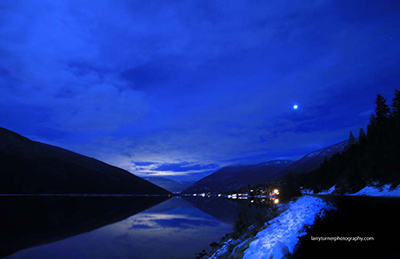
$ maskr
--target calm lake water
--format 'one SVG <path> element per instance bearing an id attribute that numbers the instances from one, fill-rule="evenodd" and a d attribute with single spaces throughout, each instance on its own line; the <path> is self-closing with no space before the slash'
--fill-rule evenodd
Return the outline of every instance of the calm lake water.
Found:
<path id="1" fill-rule="evenodd" d="M 0 197 L 0 204 L 2 211 L 0 218 L 0 257 L 12 259 L 80 258 L 119 258 L 140 259 L 144 258 L 165 259 L 194 258 L 196 253 L 210 249 L 209 244 L 214 241 L 218 241 L 226 234 L 232 231 L 233 225 L 240 214 L 249 210 L 253 211 L 247 202 L 237 202 L 222 198 L 190 198 L 174 197 L 169 199 L 157 197 L 12 197 Z"/>
<path id="2" fill-rule="evenodd" d="M 32 259 L 39 258 L 43 259 L 66 258 L 82 259 L 93 258 L 119 258 L 140 259 L 144 258 L 165 259 L 194 258 L 196 253 L 209 249 L 209 244 L 214 241 L 219 241 L 221 237 L 230 232 L 239 215 L 260 210 L 245 201 L 239 202 L 221 198 L 189 198 L 175 197 L 171 198 L 149 197 L 136 198 L 130 197 L 0 197 L 0 204 L 2 211 L 0 218 L 0 257 L 12 259 Z"/>

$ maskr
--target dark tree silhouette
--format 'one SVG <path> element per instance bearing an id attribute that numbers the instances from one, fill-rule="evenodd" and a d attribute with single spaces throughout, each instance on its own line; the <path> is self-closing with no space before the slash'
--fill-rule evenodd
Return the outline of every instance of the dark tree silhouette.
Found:
<path id="1" fill-rule="evenodd" d="M 360 128 L 359 135 L 359 142 L 361 145 L 365 143 L 367 140 L 366 134 L 365 133 L 363 129 L 364 128 Z"/>
<path id="2" fill-rule="evenodd" d="M 390 109 L 388 105 L 386 103 L 386 99 L 380 94 L 378 94 L 376 98 L 375 105 L 376 103 L 375 112 L 376 116 L 376 120 L 378 127 L 384 127 L 387 122 L 387 121 L 390 116 Z"/>
<path id="3" fill-rule="evenodd" d="M 319 192 L 328 189 L 336 184 L 336 191 L 340 194 L 347 192 L 355 192 L 374 182 L 379 182 L 379 184 L 392 184 L 392 188 L 396 187 L 400 182 L 400 91 L 396 90 L 390 110 L 383 95 L 378 94 L 375 103 L 375 114 L 371 114 L 371 118 L 367 127 L 367 135 L 361 127 L 359 134 L 358 142 L 351 131 L 349 136 L 348 145 L 342 153 L 338 153 L 327 159 L 315 170 L 307 173 L 297 175 L 289 173 L 282 177 L 275 185 L 280 186 L 281 190 L 281 195 L 280 199 L 286 200 L 299 195 L 299 186 Z M 253 188 L 258 190 L 258 184 Z"/>
<path id="4" fill-rule="evenodd" d="M 349 136 L 348 144 L 350 147 L 357 144 L 357 141 L 352 132 L 351 130 Z"/>
<path id="5" fill-rule="evenodd" d="M 281 185 L 281 193 L 280 197 L 282 201 L 286 201 L 294 197 L 299 196 L 301 195 L 298 184 L 295 179 L 292 173 L 288 173 L 283 177 Z"/>
<path id="6" fill-rule="evenodd" d="M 396 89 L 395 91 L 395 95 L 392 102 L 392 110 L 391 114 L 393 118 L 399 119 L 400 117 L 400 91 Z"/>
<path id="7" fill-rule="evenodd" d="M 371 115 L 370 121 L 367 127 L 367 136 L 361 127 L 360 131 L 358 143 L 351 131 L 349 139 L 349 147 L 345 149 L 342 153 L 332 156 L 331 159 L 327 160 L 317 169 L 309 173 L 297 176 L 296 181 L 305 188 L 312 188 L 316 193 L 323 189 L 327 189 L 336 183 L 336 189 L 340 193 L 357 191 L 366 185 L 376 181 L 382 184 L 391 183 L 393 188 L 400 183 L 400 111 L 400 91 L 396 90 L 390 110 L 383 95 L 378 94 L 376 98 L 375 114 Z"/>
<path id="8" fill-rule="evenodd" d="M 376 118 L 374 114 L 371 114 L 370 118 L 369 123 L 367 126 L 367 135 L 370 139 L 373 136 L 375 128 L 376 128 Z"/>

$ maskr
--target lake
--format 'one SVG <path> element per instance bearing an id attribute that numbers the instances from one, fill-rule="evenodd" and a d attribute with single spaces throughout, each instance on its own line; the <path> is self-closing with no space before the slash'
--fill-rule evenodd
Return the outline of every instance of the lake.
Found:
<path id="1" fill-rule="evenodd" d="M 181 197 L 23 197 L 0 197 L 0 204 L 2 211 L 0 215 L 0 256 L 9 259 L 83 258 L 131 258 L 140 259 L 144 258 L 165 259 L 194 258 L 197 253 L 210 248 L 209 244 L 220 239 L 228 233 L 232 232 L 233 225 L 240 215 L 250 218 L 264 208 L 255 206 L 247 201 L 233 201 L 225 198 Z"/>

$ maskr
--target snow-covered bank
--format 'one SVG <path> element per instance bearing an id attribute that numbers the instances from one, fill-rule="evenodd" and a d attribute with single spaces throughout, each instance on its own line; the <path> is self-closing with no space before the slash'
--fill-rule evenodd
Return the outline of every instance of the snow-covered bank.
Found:
<path id="1" fill-rule="evenodd" d="M 363 196 L 384 197 L 400 197 L 400 185 L 395 188 L 392 190 L 390 189 L 391 185 L 392 184 L 388 184 L 381 186 L 377 186 L 380 184 L 377 182 L 375 182 L 370 185 L 365 187 L 359 191 L 355 193 L 346 193 L 342 195 L 351 196 Z M 315 193 L 317 195 L 340 195 L 335 191 L 336 189 L 336 184 L 329 189 L 330 190 L 325 190 L 318 193 Z M 303 194 L 314 194 L 313 190 L 309 189 L 304 189 L 300 191 Z"/>
<path id="2" fill-rule="evenodd" d="M 314 194 L 314 191 L 310 189 L 304 189 L 300 191 L 302 192 L 300 193 L 305 194 Z"/>
<path id="3" fill-rule="evenodd" d="M 297 201 L 290 203 L 288 209 L 277 217 L 267 222 L 267 227 L 256 235 L 257 239 L 251 242 L 248 249 L 245 252 L 243 258 L 248 259 L 275 258 L 273 259 L 282 258 L 287 254 L 294 252 L 295 247 L 298 242 L 298 238 L 306 234 L 306 226 L 312 225 L 318 215 L 323 216 L 324 212 L 333 208 L 333 207 L 319 198 L 307 196 L 304 196 L 297 199 Z"/>
<path id="4" fill-rule="evenodd" d="M 327 195 L 331 194 L 335 191 L 336 185 L 333 185 L 329 190 L 325 190 L 318 193 L 316 194 L 323 195 Z"/>
<path id="5" fill-rule="evenodd" d="M 265 228 L 266 223 L 262 223 L 261 226 L 257 223 L 250 226 L 248 230 L 241 234 L 241 236 L 237 237 L 237 233 L 232 233 L 226 238 L 228 238 L 219 245 L 219 248 L 211 253 L 211 255 L 201 258 L 216 259 L 241 258 L 242 258 L 245 251 L 248 247 L 251 242 L 256 238 L 255 235 L 260 231 Z M 266 213 L 263 222 L 268 221 L 275 218 L 288 209 L 289 205 L 288 203 L 281 203 L 270 208 Z"/>
<path id="6" fill-rule="evenodd" d="M 374 186 L 367 186 L 359 191 L 355 193 L 351 194 L 346 194 L 344 195 L 353 196 L 365 196 L 384 197 L 400 197 L 400 185 L 395 188 L 396 189 L 390 190 L 390 184 L 386 184 L 386 185 L 380 187 Z"/>
<path id="7" fill-rule="evenodd" d="M 335 192 L 336 186 L 337 185 L 333 185 L 329 190 L 324 190 L 318 193 L 315 193 L 317 195 L 326 195 L 333 194 L 334 190 Z M 314 194 L 314 192 L 313 190 L 309 189 L 305 189 L 301 190 L 301 193 L 304 194 Z"/>

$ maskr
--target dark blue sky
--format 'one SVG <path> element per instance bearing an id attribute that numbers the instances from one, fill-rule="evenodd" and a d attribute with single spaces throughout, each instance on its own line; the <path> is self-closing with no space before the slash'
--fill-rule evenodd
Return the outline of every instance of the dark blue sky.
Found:
<path id="1" fill-rule="evenodd" d="M 373 108 L 375 95 L 380 92 L 391 101 L 394 88 L 400 88 L 400 1 L 380 0 L 339 1 L 327 0 L 303 1 L 272 0 L 264 1 L 165 1 L 116 1 L 95 1 L 16 0 L 0 2 L 0 125 L 36 140 L 56 145 L 106 161 L 140 175 L 161 175 L 182 180 L 197 180 L 224 164 L 253 163 L 282 158 L 295 159 L 308 152 L 347 139 L 350 130 L 356 131 L 367 123 Z M 293 104 L 299 104 L 299 109 L 293 110 Z"/>

